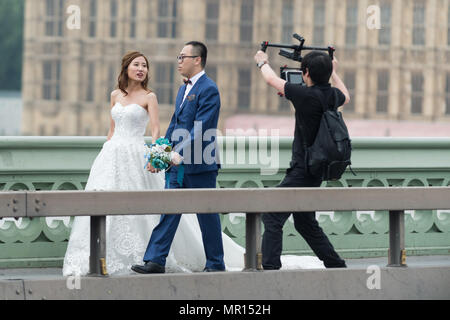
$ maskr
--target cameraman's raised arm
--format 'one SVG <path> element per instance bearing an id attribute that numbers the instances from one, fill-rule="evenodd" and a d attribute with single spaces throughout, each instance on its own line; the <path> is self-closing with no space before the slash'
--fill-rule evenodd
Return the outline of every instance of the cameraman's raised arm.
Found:
<path id="1" fill-rule="evenodd" d="M 286 81 L 280 78 L 273 70 L 269 65 L 268 62 L 268 55 L 264 52 L 260 50 L 256 53 L 256 54 L 254 58 L 262 73 L 264 79 L 268 84 L 274 88 L 279 92 L 284 95 L 284 89 Z"/>
<path id="2" fill-rule="evenodd" d="M 337 66 L 338 62 L 336 58 L 337 57 L 334 57 L 332 62 L 333 64 L 333 71 L 331 77 L 334 87 L 338 88 L 344 95 L 345 96 L 345 100 L 344 104 L 347 104 L 349 101 L 350 103 L 350 95 L 345 85 L 338 75 L 337 74 Z"/>

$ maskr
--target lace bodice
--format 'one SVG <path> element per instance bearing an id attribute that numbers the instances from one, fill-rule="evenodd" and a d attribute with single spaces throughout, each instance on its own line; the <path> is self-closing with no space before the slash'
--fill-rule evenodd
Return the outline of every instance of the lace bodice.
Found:
<path id="1" fill-rule="evenodd" d="M 137 104 L 131 104 L 124 106 L 118 102 L 111 108 L 111 114 L 115 124 L 114 134 L 112 140 L 120 137 L 143 137 L 149 120 L 148 114 L 146 110 L 141 106 Z"/>

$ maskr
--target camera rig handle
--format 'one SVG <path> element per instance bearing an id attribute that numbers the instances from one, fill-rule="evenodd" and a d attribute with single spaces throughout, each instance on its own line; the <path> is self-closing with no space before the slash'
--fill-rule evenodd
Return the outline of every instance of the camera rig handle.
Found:
<path id="1" fill-rule="evenodd" d="M 323 47 L 312 47 L 304 46 L 305 39 L 301 36 L 296 33 L 292 36 L 301 43 L 298 45 L 289 45 L 283 44 L 269 43 L 269 41 L 262 41 L 260 50 L 266 53 L 267 47 L 272 47 L 281 48 L 279 55 L 292 60 L 300 62 L 303 60 L 301 54 L 303 50 L 312 50 L 327 51 L 332 61 L 333 59 L 335 49 L 333 46 Z M 294 51 L 283 50 L 286 49 L 290 49 Z"/>
<path id="2" fill-rule="evenodd" d="M 333 62 L 334 57 L 334 53 L 335 49 L 333 46 L 328 46 L 328 52 L 331 59 Z"/>
<path id="3" fill-rule="evenodd" d="M 269 46 L 269 42 L 268 41 L 264 41 L 261 43 L 261 47 L 260 50 L 264 52 L 266 52 L 267 47 Z"/>

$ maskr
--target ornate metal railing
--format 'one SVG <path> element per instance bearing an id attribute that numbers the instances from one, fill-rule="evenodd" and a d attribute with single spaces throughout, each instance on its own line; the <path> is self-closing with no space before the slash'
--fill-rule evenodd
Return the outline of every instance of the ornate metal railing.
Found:
<path id="1" fill-rule="evenodd" d="M 104 142 L 105 137 L 2 137 L 0 141 L 0 191 L 23 190 L 82 190 L 85 185 L 91 164 Z M 450 139 L 442 138 L 360 138 L 353 141 L 352 167 L 357 176 L 347 172 L 340 181 L 324 183 L 325 187 L 450 186 Z M 274 187 L 279 183 L 289 162 L 292 138 L 262 138 L 228 137 L 221 139 L 223 165 L 218 178 L 218 188 Z M 0 219 L 0 267 L 49 266 L 61 266 L 70 232 L 71 222 L 70 218 L 59 218 L 17 219 Z M 318 212 L 317 216 L 320 224 L 340 254 L 346 258 L 386 256 L 388 245 L 388 213 L 383 211 L 369 212 Z M 409 255 L 436 254 L 450 254 L 450 210 L 406 211 L 405 232 L 406 248 Z M 285 224 L 283 245 L 285 253 L 298 254 L 312 254 L 308 246 L 295 230 L 292 221 Z M 242 212 L 222 216 L 222 229 L 241 245 L 245 244 L 245 226 Z"/>

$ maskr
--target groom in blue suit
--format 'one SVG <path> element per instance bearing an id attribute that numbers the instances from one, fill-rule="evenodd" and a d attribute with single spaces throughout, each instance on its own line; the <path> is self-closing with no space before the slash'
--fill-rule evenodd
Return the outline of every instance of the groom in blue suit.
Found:
<path id="1" fill-rule="evenodd" d="M 205 73 L 204 69 L 207 56 L 207 47 L 201 42 L 191 41 L 185 45 L 177 58 L 178 62 L 178 70 L 183 77 L 188 78 L 178 91 L 174 113 L 165 138 L 172 142 L 175 151 L 184 157 L 184 163 L 182 168 L 173 166 L 166 176 L 166 189 L 187 188 L 216 188 L 216 180 L 220 166 L 218 162 L 216 134 L 220 105 L 220 98 L 217 86 Z M 167 256 L 178 226 L 181 215 L 162 215 L 159 223 L 153 230 L 144 258 L 145 265 L 133 265 L 132 270 L 139 273 L 164 273 Z M 225 270 L 220 218 L 218 214 L 198 214 L 197 216 L 201 231 L 206 258 L 205 272 Z"/>

